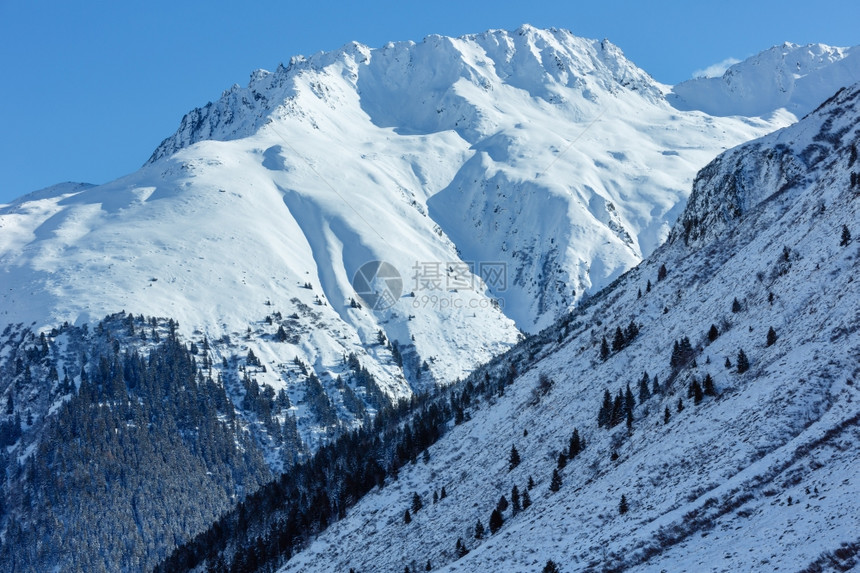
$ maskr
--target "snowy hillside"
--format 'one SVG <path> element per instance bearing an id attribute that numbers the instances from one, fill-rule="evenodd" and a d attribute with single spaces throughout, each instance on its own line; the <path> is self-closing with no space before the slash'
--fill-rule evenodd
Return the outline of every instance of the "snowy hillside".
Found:
<path id="1" fill-rule="evenodd" d="M 466 419 L 430 448 L 426 459 L 400 469 L 398 478 L 373 491 L 288 563 L 282 571 L 425 571 L 487 571 L 540 571 L 550 559 L 563 571 L 617 570 L 644 571 L 845 570 L 856 564 L 860 544 L 858 448 L 860 409 L 860 298 L 857 290 L 860 178 L 860 85 L 853 85 L 797 125 L 724 154 L 700 173 L 691 202 L 667 245 L 561 323 L 500 360 L 494 368 L 476 373 Z M 598 416 L 605 389 L 621 404 L 617 420 L 598 428 Z M 508 504 L 497 533 L 490 533 L 491 514 L 502 496 L 512 505 L 512 487 L 518 487 L 518 511 Z M 511 363 L 522 373 L 500 394 L 495 388 Z M 570 440 L 575 428 L 586 449 L 571 457 Z M 632 388 L 630 416 L 626 424 L 624 391 Z M 604 361 L 601 356 L 601 340 L 611 343 Z M 531 506 L 523 510 L 522 495 L 528 490 Z M 552 492 L 553 471 L 558 472 L 558 491 Z M 518 451 L 518 464 L 511 463 L 512 446 Z M 424 505 L 414 512 L 415 493 Z M 616 348 L 617 327 L 621 327 L 621 345 Z M 485 533 L 476 540 L 478 521 Z M 631 320 L 639 333 L 629 336 Z"/>

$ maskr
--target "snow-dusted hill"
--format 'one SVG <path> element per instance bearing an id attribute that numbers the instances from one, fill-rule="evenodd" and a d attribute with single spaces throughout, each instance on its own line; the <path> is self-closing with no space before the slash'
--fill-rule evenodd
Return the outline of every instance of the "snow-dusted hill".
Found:
<path id="1" fill-rule="evenodd" d="M 373 49 L 357 44 L 307 58 L 298 57 L 274 72 L 255 71 L 247 88 L 233 86 L 218 101 L 188 114 L 140 171 L 98 187 L 58 186 L 0 207 L 0 324 L 33 324 L 38 331 L 64 323 L 84 324 L 118 311 L 178 319 L 183 335 L 225 341 L 225 351 L 242 357 L 251 349 L 267 368 L 256 373 L 258 381 L 279 389 L 290 385 L 286 366 L 296 358 L 311 366 L 333 397 L 336 377 L 347 372 L 344 356 L 354 353 L 391 397 L 402 397 L 463 376 L 516 342 L 521 331 L 536 332 L 639 261 L 664 241 L 685 200 L 694 173 L 720 151 L 795 120 L 791 113 L 768 108 L 766 117 L 712 117 L 700 111 L 679 111 L 664 97 L 670 88 L 656 83 L 609 42 L 581 39 L 561 30 L 540 30 L 527 26 L 512 32 L 496 31 L 461 38 L 429 37 L 419 44 L 404 42 Z M 400 274 L 403 292 L 390 308 L 373 310 L 357 298 L 351 281 L 363 264 L 375 260 L 388 261 Z M 823 80 L 815 84 L 822 99 L 836 90 Z M 848 60 L 848 51 L 835 50 L 831 67 Z M 760 65 L 763 78 L 779 72 Z"/>
<path id="2" fill-rule="evenodd" d="M 550 559 L 563 571 L 661 571 L 848 570 L 857 565 L 860 548 L 860 471 L 857 464 L 860 440 L 860 297 L 857 285 L 860 226 L 860 84 L 854 84 L 798 124 L 723 154 L 699 173 L 690 202 L 664 247 L 567 318 L 475 375 L 464 420 L 428 450 L 426 460 L 400 468 L 399 477 L 374 490 L 284 567 L 283 571 L 424 571 L 525 571 L 540 571 Z M 633 393 L 632 416 L 626 425 L 622 398 L 619 424 L 608 429 L 597 425 L 604 390 L 619 397 L 629 385 Z M 512 487 L 530 494 L 531 506 L 516 513 L 509 504 L 498 533 L 489 533 L 490 516 L 502 496 L 512 503 Z M 552 492 L 551 479 L 561 453 L 567 452 L 574 427 L 587 446 L 559 471 L 560 490 Z M 513 363 L 521 374 L 500 394 L 495 388 Z M 424 503 L 407 524 L 403 512 L 414 509 L 415 493 Z M 616 327 L 622 327 L 622 348 L 615 349 Z M 635 337 L 624 336 L 631 321 L 639 328 Z M 519 452 L 519 465 L 510 464 L 512 446 Z M 601 340 L 614 347 L 601 359 Z M 478 521 L 485 530 L 482 540 L 474 536 Z M 750 368 L 738 369 L 742 350 Z M 706 377 L 713 381 L 714 393 L 708 395 Z M 648 392 L 639 393 L 646 372 Z M 624 495 L 628 511 L 618 510 Z"/>

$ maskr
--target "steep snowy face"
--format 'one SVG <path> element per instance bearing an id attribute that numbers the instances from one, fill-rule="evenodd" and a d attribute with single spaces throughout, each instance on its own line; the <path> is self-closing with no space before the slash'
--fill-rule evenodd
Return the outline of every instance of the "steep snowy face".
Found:
<path id="1" fill-rule="evenodd" d="M 550 559 L 566 571 L 705 571 L 721 566 L 730 570 L 850 570 L 860 557 L 860 500 L 857 495 L 860 405 L 860 295 L 856 285 L 860 223 L 860 84 L 853 84 L 797 124 L 724 155 L 705 169 L 669 243 L 555 326 L 528 340 L 465 382 L 450 400 L 465 410 L 416 464 L 408 464 L 290 558 L 280 571 L 399 571 L 403 569 L 464 572 L 541 570 Z M 244 538 L 242 544 L 253 549 L 257 540 Z M 601 411 L 605 391 L 610 407 Z M 415 497 L 425 502 L 416 512 Z M 613 345 L 602 352 L 602 339 Z"/>
<path id="2" fill-rule="evenodd" d="M 684 243 L 693 246 L 700 246 L 723 235 L 734 226 L 745 213 L 776 195 L 807 184 L 813 173 L 823 180 L 843 178 L 848 175 L 834 168 L 836 156 L 846 153 L 852 158 L 847 169 L 853 168 L 857 157 L 858 131 L 854 118 L 858 115 L 859 85 L 855 84 L 851 87 L 842 89 L 816 110 L 803 122 L 724 153 L 703 169 L 697 177 L 685 211 L 678 221 L 669 238 L 671 244 L 683 238 Z M 832 172 L 828 174 L 819 174 L 823 170 Z"/>
<path id="3" fill-rule="evenodd" d="M 264 133 L 285 140 L 277 143 L 290 164 L 312 158 L 313 168 L 322 178 L 351 169 L 344 185 L 332 187 L 343 197 L 386 180 L 428 214 L 444 241 L 452 241 L 460 260 L 477 269 L 483 264 L 504 268 L 504 279 L 486 285 L 521 330 L 538 331 L 589 293 L 610 282 L 663 242 L 681 207 L 695 171 L 722 150 L 786 124 L 791 117 L 779 114 L 769 120 L 707 117 L 699 113 L 682 113 L 668 105 L 662 93 L 666 90 L 628 60 L 611 42 L 580 39 L 563 30 L 539 30 L 527 25 L 512 32 L 496 30 L 458 38 L 431 36 L 420 43 L 401 42 L 374 49 L 353 43 L 337 51 L 295 58 L 274 72 L 256 71 L 246 89 L 234 85 L 219 101 L 187 114 L 178 131 L 155 150 L 150 164 L 204 140 L 239 140 Z M 319 195 L 307 195 L 294 171 L 273 169 L 281 187 L 295 190 L 313 204 Z M 431 150 L 432 161 L 412 143 L 420 137 Z M 346 154 L 362 158 L 356 165 L 341 160 Z M 399 272 L 412 273 L 415 260 Z M 324 150 L 321 156 L 305 153 L 310 149 Z"/>
<path id="4" fill-rule="evenodd" d="M 750 116 L 765 115 L 783 107 L 799 118 L 813 110 L 823 99 L 823 93 L 834 92 L 840 88 L 855 83 L 860 75 L 860 51 L 858 47 L 842 48 L 818 44 L 801 45 L 787 43 L 770 49 L 732 66 L 720 78 L 699 78 L 680 83 L 673 88 L 668 100 L 680 110 L 700 110 L 715 116 L 741 115 Z"/>

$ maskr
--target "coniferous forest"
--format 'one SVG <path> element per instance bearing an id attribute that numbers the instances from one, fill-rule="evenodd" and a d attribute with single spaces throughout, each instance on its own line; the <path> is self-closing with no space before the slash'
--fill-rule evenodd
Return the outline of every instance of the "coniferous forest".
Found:
<path id="1" fill-rule="evenodd" d="M 51 564 L 67 571 L 143 570 L 151 567 L 176 543 L 212 522 L 244 495 L 271 479 L 269 467 L 241 421 L 222 383 L 214 379 L 176 335 L 176 323 L 115 315 L 102 322 L 94 331 L 68 326 L 38 338 L 26 329 L 4 332 L 4 350 L 14 358 L 4 361 L 3 380 L 11 381 L 3 391 L 2 438 L 5 446 L 23 440 L 36 450 L 21 462 L 4 448 L 0 460 L 8 478 L 2 483 L 2 519 L 7 530 L 0 547 L 0 569 L 11 571 L 43 571 Z"/>

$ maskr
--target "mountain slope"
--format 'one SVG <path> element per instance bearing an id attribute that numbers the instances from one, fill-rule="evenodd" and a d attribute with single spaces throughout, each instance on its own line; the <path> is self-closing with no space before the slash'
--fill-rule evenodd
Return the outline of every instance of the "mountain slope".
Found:
<path id="1" fill-rule="evenodd" d="M 855 278 L 860 258 L 856 238 L 858 234 L 860 85 L 854 84 L 798 124 L 724 154 L 699 173 L 690 203 L 666 245 L 556 327 L 529 341 L 485 374 L 498 380 L 511 362 L 521 374 L 508 389 L 474 400 L 464 420 L 428 450 L 428 460 L 402 468 L 397 479 L 372 492 L 284 567 L 283 571 L 382 571 L 423 570 L 429 561 L 433 571 L 539 570 L 551 559 L 563 570 L 702 571 L 773 569 L 845 570 L 858 562 L 858 455 L 860 316 Z M 628 384 L 635 392 L 631 426 L 597 427 L 603 389 L 621 397 Z M 474 539 L 478 520 L 485 529 L 501 495 L 509 499 L 513 486 L 529 491 L 532 505 L 515 515 L 506 508 L 500 532 Z M 575 428 L 588 445 L 560 471 L 560 491 L 551 491 L 551 475 Z M 600 342 L 633 320 L 639 333 L 601 362 Z M 709 374 L 716 394 L 696 397 L 692 381 L 700 386 Z M 639 385 L 645 371 L 660 390 L 640 396 Z M 415 492 L 425 505 L 403 523 Z M 740 349 L 750 362 L 748 371 L 737 370 Z M 510 447 L 517 448 L 521 462 L 510 470 Z M 627 502 L 627 513 L 618 513 L 622 494 Z M 447 496 L 435 500 L 444 486 Z"/>
<path id="2" fill-rule="evenodd" d="M 197 532 L 217 513 L 274 475 L 354 430 L 364 428 L 388 405 L 457 382 L 522 339 L 521 331 L 537 332 L 578 303 L 595 308 L 588 298 L 663 243 L 681 211 L 695 172 L 722 149 L 795 120 L 790 113 L 771 110 L 768 118 L 712 117 L 700 111 L 679 111 L 662 95 L 669 92 L 624 58 L 613 45 L 526 26 L 520 30 L 388 45 L 375 51 L 353 43 L 338 51 L 295 60 L 274 73 L 256 71 L 248 88 L 232 88 L 220 101 L 192 113 L 140 171 L 102 186 L 63 184 L 0 206 L 0 370 L 2 465 L 7 468 L 2 515 L 7 563 L 25 555 L 32 570 L 68 565 L 47 548 L 60 546 L 74 557 L 56 521 L 73 531 L 111 531 L 82 550 L 80 563 L 128 567 L 152 561 Z M 124 456 L 121 429 L 157 445 L 151 450 L 177 452 L 163 468 L 194 467 L 193 487 L 148 473 L 145 488 L 170 490 L 163 503 L 174 503 L 226 472 L 237 449 L 244 455 L 240 471 L 211 497 L 200 495 L 164 521 L 135 519 L 137 481 L 98 482 L 112 490 L 98 513 L 81 515 L 59 502 L 54 490 L 89 471 L 88 460 L 106 456 L 105 475 L 136 473 L 144 456 Z M 135 367 L 118 368 L 135 353 L 150 356 L 152 341 L 173 328 L 187 376 L 177 386 L 180 436 L 146 435 L 130 400 L 120 400 L 122 383 L 144 410 Z M 70 403 L 97 411 L 85 440 L 96 454 L 50 464 L 40 462 L 67 447 L 62 411 Z M 706 214 L 691 221 L 687 240 L 696 241 L 718 227 Z M 188 412 L 197 399 L 218 404 L 204 420 Z M 227 448 L 212 461 L 208 435 Z M 740 214 L 752 206 L 746 193 L 733 200 Z M 701 199 L 703 209 L 723 199 Z"/>
<path id="3" fill-rule="evenodd" d="M 123 314 L 107 317 L 92 328 L 66 325 L 38 335 L 23 326 L 6 327 L 0 335 L 0 459 L 2 510 L 0 514 L 0 569 L 8 572 L 149 570 L 177 544 L 233 507 L 237 500 L 273 479 L 273 468 L 289 464 L 302 453 L 294 422 L 283 424 L 283 435 L 266 411 L 280 413 L 289 399 L 254 391 L 252 385 L 212 372 L 207 351 L 176 337 L 175 322 Z M 271 442 L 260 436 L 263 424 L 270 430 Z M 282 459 L 270 459 L 278 451 Z"/>

